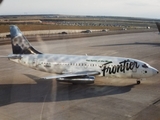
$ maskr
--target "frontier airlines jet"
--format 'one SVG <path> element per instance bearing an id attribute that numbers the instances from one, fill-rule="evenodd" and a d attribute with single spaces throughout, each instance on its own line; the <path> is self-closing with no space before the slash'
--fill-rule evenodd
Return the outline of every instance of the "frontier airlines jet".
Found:
<path id="1" fill-rule="evenodd" d="M 42 71 L 50 73 L 55 73 L 59 75 L 53 76 L 54 75 L 42 78 L 46 80 L 49 79 L 55 79 L 59 81 L 65 82 L 80 83 L 78 82 L 90 83 L 94 83 L 95 77 L 96 76 L 107 77 L 128 78 L 132 78 L 137 80 L 137 84 L 140 84 L 140 79 L 145 78 L 153 76 L 159 73 L 158 70 L 152 67 L 148 64 L 142 61 L 136 59 L 119 57 L 102 56 L 98 56 L 76 55 L 54 54 L 45 54 L 40 52 L 33 47 L 31 45 L 27 39 L 23 35 L 16 25 L 14 25 L 10 26 L 11 41 L 13 53 L 7 56 L 8 59 L 22 65 L 32 68 L 36 70 Z"/>

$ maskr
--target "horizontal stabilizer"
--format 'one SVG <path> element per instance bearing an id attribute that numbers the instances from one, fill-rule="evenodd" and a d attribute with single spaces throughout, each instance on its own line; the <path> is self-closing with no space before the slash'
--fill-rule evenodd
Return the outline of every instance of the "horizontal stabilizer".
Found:
<path id="1" fill-rule="evenodd" d="M 0 58 L 8 58 L 8 56 L 0 56 Z"/>
<path id="2" fill-rule="evenodd" d="M 21 55 L 17 55 L 11 54 L 13 55 L 4 56 L 0 56 L 0 58 L 4 58 L 13 59 L 21 59 L 23 57 Z"/>

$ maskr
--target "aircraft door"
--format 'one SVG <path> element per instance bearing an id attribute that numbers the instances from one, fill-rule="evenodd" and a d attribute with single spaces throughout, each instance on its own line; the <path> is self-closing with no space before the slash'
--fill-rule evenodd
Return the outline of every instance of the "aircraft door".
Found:
<path id="1" fill-rule="evenodd" d="M 137 71 L 137 67 L 135 65 L 134 68 L 133 67 L 132 72 L 136 73 Z"/>
<path id="2" fill-rule="evenodd" d="M 136 77 L 137 75 L 139 66 L 137 62 L 133 62 L 135 63 L 131 65 L 135 66 L 130 68 L 131 70 L 132 68 L 132 73 L 131 77 Z"/>

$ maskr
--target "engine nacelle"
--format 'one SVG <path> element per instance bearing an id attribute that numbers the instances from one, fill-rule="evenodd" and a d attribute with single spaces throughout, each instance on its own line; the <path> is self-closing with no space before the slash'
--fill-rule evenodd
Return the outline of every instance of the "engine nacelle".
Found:
<path id="1" fill-rule="evenodd" d="M 95 77 L 93 76 L 86 76 L 82 77 L 74 77 L 60 78 L 55 79 L 60 82 L 65 82 L 78 83 L 84 83 L 89 84 L 94 83 Z"/>

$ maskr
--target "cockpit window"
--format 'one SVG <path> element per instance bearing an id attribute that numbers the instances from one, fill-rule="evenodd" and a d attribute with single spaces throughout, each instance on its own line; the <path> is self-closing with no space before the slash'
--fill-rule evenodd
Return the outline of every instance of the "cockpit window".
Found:
<path id="1" fill-rule="evenodd" d="M 145 64 L 143 64 L 142 66 L 143 68 L 147 68 L 149 67 Z"/>

